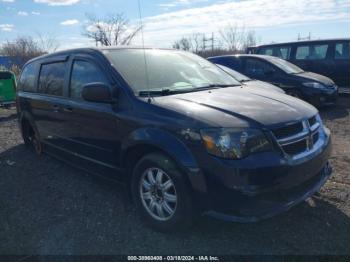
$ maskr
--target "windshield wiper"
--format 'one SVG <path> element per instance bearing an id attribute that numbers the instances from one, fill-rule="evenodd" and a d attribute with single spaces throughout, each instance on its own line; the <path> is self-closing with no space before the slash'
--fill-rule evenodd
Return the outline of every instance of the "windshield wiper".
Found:
<path id="1" fill-rule="evenodd" d="M 236 84 L 210 84 L 208 85 L 202 86 L 194 88 L 194 90 L 198 90 L 218 88 L 230 87 L 235 86 L 240 86 Z"/>

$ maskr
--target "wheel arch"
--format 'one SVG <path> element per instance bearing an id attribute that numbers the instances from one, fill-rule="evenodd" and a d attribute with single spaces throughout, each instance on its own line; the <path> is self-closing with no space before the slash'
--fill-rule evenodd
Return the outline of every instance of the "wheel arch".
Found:
<path id="1" fill-rule="evenodd" d="M 157 152 L 169 157 L 184 174 L 186 179 L 193 190 L 204 192 L 207 190 L 205 178 L 201 172 L 197 162 L 190 151 L 183 142 L 173 135 L 165 131 L 151 128 L 144 128 L 146 129 L 141 129 L 134 132 L 129 136 L 126 143 L 122 147 L 121 164 L 126 170 L 126 182 L 129 183 L 132 177 L 130 172 L 135 165 L 144 155 Z"/>

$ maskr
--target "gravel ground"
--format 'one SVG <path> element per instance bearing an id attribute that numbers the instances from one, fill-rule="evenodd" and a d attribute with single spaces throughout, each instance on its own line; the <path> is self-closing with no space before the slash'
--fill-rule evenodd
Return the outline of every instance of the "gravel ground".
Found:
<path id="1" fill-rule="evenodd" d="M 191 230 L 185 232 L 168 235 L 155 232 L 145 227 L 132 207 L 125 208 L 120 187 L 82 172 L 46 155 L 38 157 L 26 149 L 19 134 L 14 110 L 0 109 L 0 254 L 157 254 L 210 254 L 214 255 L 231 254 L 350 254 L 350 97 L 341 97 L 338 106 L 321 111 L 327 126 L 332 130 L 334 149 L 332 159 L 335 170 L 332 179 L 328 182 L 319 195 L 285 213 L 270 219 L 253 224 L 241 224 L 224 222 L 205 217 L 201 218 Z"/>

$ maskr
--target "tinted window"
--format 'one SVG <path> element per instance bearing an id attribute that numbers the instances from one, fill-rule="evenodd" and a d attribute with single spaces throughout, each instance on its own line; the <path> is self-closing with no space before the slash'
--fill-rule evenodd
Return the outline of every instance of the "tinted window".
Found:
<path id="1" fill-rule="evenodd" d="M 256 59 L 250 58 L 249 57 L 246 61 L 246 66 L 245 70 L 248 76 L 254 76 L 258 77 L 265 76 L 265 73 L 269 71 L 275 71 L 273 67 L 268 63 L 264 61 Z"/>
<path id="2" fill-rule="evenodd" d="M 273 47 L 264 47 L 260 49 L 258 53 L 263 55 L 267 55 L 274 56 L 284 59 L 289 59 L 291 50 L 291 47 L 289 46 L 277 46 Z"/>
<path id="3" fill-rule="evenodd" d="M 84 85 L 91 83 L 98 82 L 107 83 L 107 81 L 103 73 L 98 67 L 93 64 L 89 62 L 83 61 L 75 61 L 73 67 L 71 78 L 70 89 L 70 96 L 74 98 L 81 98 L 82 89 Z"/>
<path id="4" fill-rule="evenodd" d="M 276 50 L 277 54 L 276 56 L 283 59 L 287 59 L 286 60 L 290 58 L 291 47 L 289 46 L 284 46 L 282 47 L 277 47 Z"/>
<path id="5" fill-rule="evenodd" d="M 223 65 L 232 69 L 236 69 L 234 70 L 240 69 L 241 66 L 240 59 L 239 59 L 235 57 L 221 57 L 219 58 L 209 59 L 211 62 L 216 63 L 222 65 Z"/>
<path id="6" fill-rule="evenodd" d="M 42 65 L 40 74 L 39 83 L 39 92 L 46 94 L 57 96 L 62 96 L 63 94 L 64 79 L 65 75 L 66 63 L 64 62 L 60 62 L 56 63 L 46 64 Z"/>
<path id="7" fill-rule="evenodd" d="M 19 82 L 19 89 L 28 92 L 36 92 L 36 76 L 38 71 L 38 67 L 36 63 L 32 63 L 25 66 L 25 67 L 22 72 Z"/>
<path id="8" fill-rule="evenodd" d="M 7 72 L 1 72 L 0 70 L 0 80 L 7 80 L 11 79 L 12 75 L 11 73 Z"/>
<path id="9" fill-rule="evenodd" d="M 316 60 L 325 59 L 327 54 L 328 47 L 327 43 L 326 45 L 313 45 L 299 46 L 297 49 L 296 55 L 296 59 L 301 60 Z"/>
<path id="10" fill-rule="evenodd" d="M 261 48 L 258 53 L 264 55 L 268 55 L 272 56 L 273 54 L 273 49 L 271 48 Z"/>
<path id="11" fill-rule="evenodd" d="M 346 43 L 337 43 L 335 47 L 335 58 L 338 59 L 350 59 L 350 42 Z"/>

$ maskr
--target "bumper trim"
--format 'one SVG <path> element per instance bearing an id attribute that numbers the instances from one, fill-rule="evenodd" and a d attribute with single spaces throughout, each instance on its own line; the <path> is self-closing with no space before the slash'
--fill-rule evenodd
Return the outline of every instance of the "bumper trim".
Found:
<path id="1" fill-rule="evenodd" d="M 323 168 L 320 180 L 316 183 L 313 187 L 303 194 L 273 209 L 273 211 L 257 216 L 239 216 L 228 214 L 223 213 L 212 210 L 206 212 L 203 214 L 214 218 L 226 221 L 244 223 L 252 223 L 257 222 L 261 220 L 266 219 L 281 213 L 285 212 L 304 201 L 319 191 L 329 178 L 332 173 L 332 168 L 328 162 L 324 168 Z"/>

